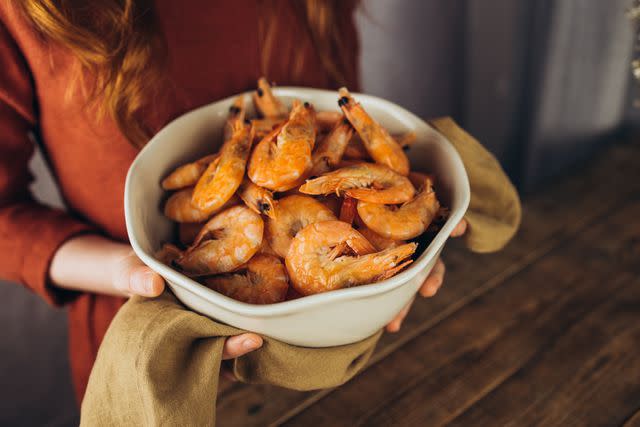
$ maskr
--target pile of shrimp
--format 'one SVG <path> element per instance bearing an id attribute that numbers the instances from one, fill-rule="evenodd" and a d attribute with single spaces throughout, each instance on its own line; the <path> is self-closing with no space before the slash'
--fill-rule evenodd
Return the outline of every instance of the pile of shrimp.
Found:
<path id="1" fill-rule="evenodd" d="M 416 139 L 414 134 L 392 135 L 370 116 L 345 88 L 340 89 L 337 102 L 340 111 L 316 111 L 311 103 L 294 100 L 290 109 L 275 96 L 267 80 L 261 77 L 252 99 L 260 118 L 246 118 L 244 95 L 239 96 L 230 108 L 223 132 L 224 141 L 219 151 L 179 167 L 162 180 L 162 188 L 172 192 L 164 206 L 164 214 L 178 224 L 178 243 L 165 243 L 156 257 L 210 288 L 232 298 L 251 304 L 269 304 L 313 294 L 380 281 L 395 275 L 410 264 L 418 246 L 418 238 L 442 219 L 443 213 L 435 193 L 432 176 L 411 171 L 405 149 Z"/>

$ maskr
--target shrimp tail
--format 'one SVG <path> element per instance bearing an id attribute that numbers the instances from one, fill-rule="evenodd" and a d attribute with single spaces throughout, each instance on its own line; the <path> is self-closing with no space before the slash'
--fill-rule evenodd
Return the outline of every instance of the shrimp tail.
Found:
<path id="1" fill-rule="evenodd" d="M 348 246 L 345 242 L 341 242 L 331 250 L 327 256 L 329 260 L 334 261 L 337 257 L 341 256 L 347 252 Z"/>
<path id="2" fill-rule="evenodd" d="M 355 230 L 353 230 L 357 236 L 352 236 L 336 245 L 328 254 L 328 258 L 332 261 L 341 256 L 347 254 L 350 250 L 358 256 L 366 255 L 375 252 L 375 247 L 359 233 Z"/>
<path id="3" fill-rule="evenodd" d="M 335 191 L 338 185 L 339 180 L 335 179 L 325 176 L 320 176 L 322 177 L 315 178 L 311 180 L 307 180 L 299 189 L 300 192 L 306 194 L 318 195 L 319 194 L 329 194 Z"/>
<path id="4" fill-rule="evenodd" d="M 347 244 L 352 251 L 357 255 L 366 255 L 375 252 L 375 248 L 366 238 L 362 237 L 362 239 L 350 239 L 346 241 Z"/>
<path id="5" fill-rule="evenodd" d="M 354 262 L 351 266 L 352 271 L 357 275 L 359 271 L 371 271 L 373 268 L 377 274 L 372 275 L 377 280 L 381 280 L 392 276 L 408 265 L 407 261 L 412 261 L 407 259 L 412 256 L 417 248 L 417 244 L 413 243 L 408 243 L 396 247 L 362 256 Z"/>
<path id="6" fill-rule="evenodd" d="M 301 193 L 315 195 L 327 195 L 335 192 L 338 197 L 341 197 L 341 192 L 347 189 L 356 187 L 358 184 L 353 180 L 355 179 L 332 175 L 324 175 L 307 181 L 301 186 L 299 190 Z"/>
<path id="7" fill-rule="evenodd" d="M 407 266 L 413 262 L 413 261 L 414 260 L 410 259 L 405 261 L 399 265 L 384 272 L 373 280 L 376 281 L 380 281 L 385 280 L 395 275 L 399 272 L 406 268 Z"/>

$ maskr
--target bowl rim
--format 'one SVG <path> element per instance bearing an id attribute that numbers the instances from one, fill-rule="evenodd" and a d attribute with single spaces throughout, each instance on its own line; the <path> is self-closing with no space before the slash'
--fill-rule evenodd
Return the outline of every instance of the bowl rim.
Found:
<path id="1" fill-rule="evenodd" d="M 175 125 L 189 116 L 207 109 L 213 105 L 233 101 L 240 93 L 196 108 L 170 121 L 155 135 L 150 140 L 137 155 L 129 168 L 125 182 L 124 201 L 125 220 L 129 241 L 134 251 L 141 261 L 172 283 L 167 286 L 178 286 L 204 299 L 208 302 L 240 315 L 255 317 L 270 317 L 291 314 L 336 301 L 359 299 L 388 292 L 406 283 L 429 263 L 439 252 L 458 222 L 462 219 L 468 208 L 470 200 L 470 187 L 465 167 L 458 153 L 449 140 L 425 121 L 409 111 L 390 101 L 371 95 L 353 92 L 355 97 L 366 102 L 374 102 L 380 104 L 382 108 L 393 110 L 395 115 L 399 113 L 416 123 L 428 127 L 439 135 L 443 148 L 452 159 L 462 178 L 462 187 L 457 189 L 462 193 L 462 207 L 452 212 L 443 226 L 420 256 L 407 268 L 393 277 L 379 282 L 312 295 L 268 305 L 257 305 L 240 302 L 208 288 L 176 270 L 162 263 L 143 250 L 132 227 L 133 205 L 131 198 L 131 187 L 136 171 L 145 160 L 146 155 L 163 135 Z M 309 98 L 321 94 L 337 94 L 337 91 L 293 86 L 274 87 L 274 93 L 281 96 Z M 250 95 L 252 91 L 246 91 L 244 95 Z"/>

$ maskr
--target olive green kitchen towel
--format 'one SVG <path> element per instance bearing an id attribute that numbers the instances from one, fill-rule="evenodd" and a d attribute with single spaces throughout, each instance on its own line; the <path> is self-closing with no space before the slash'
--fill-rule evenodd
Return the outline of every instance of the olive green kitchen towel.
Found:
<path id="1" fill-rule="evenodd" d="M 502 249 L 514 235 L 519 227 L 522 213 L 520 201 L 517 191 L 494 156 L 489 152 L 474 138 L 462 129 L 449 116 L 430 121 L 431 125 L 447 138 L 457 150 L 467 171 L 471 189 L 471 198 L 469 207 L 465 217 L 468 223 L 468 228 L 464 237 L 466 246 L 472 251 L 482 253 L 492 252 Z"/>
<path id="2" fill-rule="evenodd" d="M 225 338 L 245 331 L 213 321 L 186 308 L 168 291 L 160 297 L 152 299 L 134 297 L 123 306 L 114 319 L 99 350 L 82 405 L 81 426 L 146 426 L 169 425 L 210 426 L 215 424 L 216 399 L 223 346 Z M 338 386 L 345 382 L 358 372 L 368 360 L 380 336 L 382 332 L 355 344 L 328 348 L 316 349 L 291 346 L 266 337 L 260 349 L 233 361 L 233 371 L 241 381 L 252 383 L 267 383 L 298 390 L 308 390 Z"/>
<path id="3" fill-rule="evenodd" d="M 175 425 L 214 425 L 218 383 L 224 339 L 243 331 L 214 321 L 191 311 L 180 304 L 171 293 L 165 292 L 163 296 L 153 299 L 134 297 L 123 306 L 114 319 L 104 338 L 90 377 L 81 412 L 81 426 Z M 266 383 L 298 390 L 308 390 L 338 386 L 351 378 L 365 366 L 381 334 L 380 333 L 355 344 L 319 349 L 292 346 L 264 336 L 264 347 L 232 361 L 234 373 L 242 381 L 250 383 Z M 471 203 L 466 217 L 469 223 L 465 244 L 474 252 L 489 252 L 502 248 L 514 234 L 519 225 L 521 212 L 518 195 L 497 161 L 475 140 L 448 118 L 433 120 L 432 125 L 449 139 L 461 155 L 471 183 Z"/>

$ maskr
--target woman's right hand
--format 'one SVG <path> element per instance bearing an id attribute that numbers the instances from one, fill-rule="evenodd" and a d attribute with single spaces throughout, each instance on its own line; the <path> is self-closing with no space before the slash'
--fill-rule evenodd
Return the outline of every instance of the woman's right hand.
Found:
<path id="1" fill-rule="evenodd" d="M 114 277 L 114 286 L 123 292 L 130 295 L 134 294 L 151 297 L 160 295 L 164 289 L 165 284 L 163 278 L 141 262 L 134 252 L 129 248 L 129 253 L 119 260 L 116 266 Z M 242 356 L 261 347 L 263 343 L 262 337 L 254 333 L 246 333 L 230 337 L 225 342 L 222 356 L 223 360 L 234 359 Z M 223 374 L 230 379 L 235 380 L 231 373 L 223 370 Z"/>
<path id="2" fill-rule="evenodd" d="M 146 297 L 152 297 L 159 296 L 164 291 L 165 283 L 163 278 L 141 262 L 129 245 L 113 241 L 101 236 L 88 234 L 78 236 L 67 241 L 58 249 L 52 261 L 49 273 L 50 279 L 54 286 L 72 290 L 105 294 L 123 297 L 138 295 Z M 245 333 L 226 339 L 223 351 L 223 359 L 231 359 L 239 357 L 262 346 L 263 341 L 261 337 L 253 333 Z"/>
<path id="3" fill-rule="evenodd" d="M 102 236 L 89 234 L 74 237 L 65 242 L 56 252 L 51 263 L 49 274 L 52 284 L 56 287 L 72 290 L 96 293 L 122 297 L 129 297 L 133 295 L 139 295 L 147 297 L 154 297 L 160 295 L 164 290 L 165 284 L 163 278 L 141 262 L 128 244 L 114 241 Z"/>

